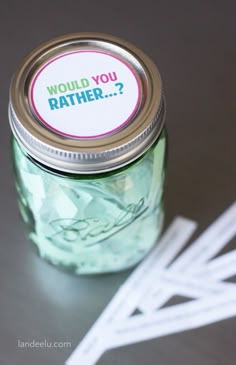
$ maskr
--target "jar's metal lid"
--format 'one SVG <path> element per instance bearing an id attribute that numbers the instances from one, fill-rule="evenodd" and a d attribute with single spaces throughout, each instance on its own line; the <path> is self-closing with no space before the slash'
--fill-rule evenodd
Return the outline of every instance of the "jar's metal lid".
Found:
<path id="1" fill-rule="evenodd" d="M 9 117 L 14 135 L 29 155 L 44 164 L 58 170 L 75 173 L 97 173 L 116 169 L 127 164 L 141 156 L 157 139 L 162 129 L 164 121 L 164 107 L 161 78 L 155 65 L 144 53 L 133 45 L 123 40 L 109 35 L 97 33 L 76 33 L 57 38 L 45 43 L 33 51 L 22 63 L 13 77 L 10 90 Z"/>

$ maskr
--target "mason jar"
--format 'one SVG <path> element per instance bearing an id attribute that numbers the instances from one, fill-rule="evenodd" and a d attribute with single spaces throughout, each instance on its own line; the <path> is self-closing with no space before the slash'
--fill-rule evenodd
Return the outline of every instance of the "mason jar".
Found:
<path id="1" fill-rule="evenodd" d="M 149 251 L 157 241 L 163 225 L 163 187 L 165 174 L 166 156 L 165 106 L 160 75 L 155 65 L 142 51 L 126 41 L 109 35 L 96 33 L 77 33 L 56 38 L 35 49 L 21 64 L 13 77 L 10 89 L 9 118 L 13 134 L 12 143 L 12 154 L 19 208 L 23 219 L 26 225 L 29 238 L 37 248 L 40 256 L 53 264 L 73 271 L 78 274 L 94 274 L 120 271 L 131 267 L 139 262 Z"/>

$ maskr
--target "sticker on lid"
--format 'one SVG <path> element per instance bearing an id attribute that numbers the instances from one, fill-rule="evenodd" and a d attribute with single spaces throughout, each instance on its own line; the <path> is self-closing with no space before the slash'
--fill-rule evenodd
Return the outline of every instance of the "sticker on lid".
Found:
<path id="1" fill-rule="evenodd" d="M 140 88 L 137 76 L 128 64 L 116 56 L 106 53 L 98 51 L 89 50 L 87 51 L 77 51 L 64 54 L 53 59 L 43 66 L 34 77 L 30 89 L 30 98 L 31 106 L 38 119 L 50 129 L 62 135 L 77 138 L 91 138 L 104 136 L 115 132 L 129 122 L 136 112 L 140 101 Z"/>

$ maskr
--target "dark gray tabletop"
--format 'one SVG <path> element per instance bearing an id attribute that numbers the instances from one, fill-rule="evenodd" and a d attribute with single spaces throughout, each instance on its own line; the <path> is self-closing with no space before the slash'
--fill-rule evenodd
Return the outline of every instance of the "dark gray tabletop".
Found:
<path id="1" fill-rule="evenodd" d="M 169 159 L 166 192 L 166 226 L 175 216 L 180 214 L 199 222 L 199 233 L 235 200 L 236 194 L 235 134 L 236 110 L 236 49 L 235 45 L 236 25 L 235 19 L 236 1 L 168 1 L 164 0 L 139 2 L 125 1 L 52 1 L 6 0 L 0 2 L 0 105 L 1 121 L 0 125 L 1 201 L 0 288 L 0 365 L 48 364 L 53 365 L 63 364 L 73 349 L 86 333 L 130 272 L 96 277 L 76 277 L 60 271 L 44 262 L 36 256 L 24 233 L 24 227 L 20 219 L 16 203 L 16 197 L 11 169 L 9 146 L 10 133 L 7 114 L 8 90 L 11 76 L 22 58 L 39 43 L 61 34 L 80 31 L 100 31 L 120 36 L 138 45 L 157 63 L 163 79 L 167 105 L 167 122 L 169 134 Z M 236 317 L 210 326 L 108 351 L 99 361 L 99 365 L 183 364 L 202 365 L 235 364 Z M 17 346 L 18 341 L 34 340 L 69 341 L 72 347 L 59 349 L 44 348 L 22 349 Z M 230 247 L 236 246 L 235 240 Z"/>

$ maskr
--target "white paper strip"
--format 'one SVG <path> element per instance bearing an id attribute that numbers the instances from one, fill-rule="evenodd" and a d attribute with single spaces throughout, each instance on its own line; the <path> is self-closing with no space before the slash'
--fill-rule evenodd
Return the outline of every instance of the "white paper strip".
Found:
<path id="1" fill-rule="evenodd" d="M 191 298 L 199 298 L 220 293 L 226 290 L 235 290 L 236 286 L 235 284 L 218 282 L 214 280 L 209 280 L 205 277 L 191 276 L 184 273 L 173 273 L 167 270 L 163 271 L 158 282 L 158 287 L 157 291 L 152 290 L 152 291 L 145 301 L 145 307 L 143 306 L 141 307 L 145 309 L 145 313 L 149 313 L 154 311 L 162 306 L 176 293 L 176 295 L 180 295 Z M 235 271 L 236 262 L 234 262 L 234 269 Z M 222 276 L 225 276 L 222 271 Z"/>
<path id="2" fill-rule="evenodd" d="M 203 299 L 195 300 L 163 309 L 153 314 L 145 315 L 147 314 L 132 317 L 125 321 L 116 322 L 116 329 L 113 333 L 111 341 L 114 347 L 127 345 L 175 333 L 182 331 L 196 328 L 210 324 L 236 315 L 236 296 L 235 292 L 228 291 L 221 294 L 214 295 Z"/>
<path id="3" fill-rule="evenodd" d="M 195 270 L 191 270 L 190 275 L 198 276 L 199 277 L 203 277 L 208 280 L 223 280 L 228 279 L 236 275 L 236 250 L 234 250 L 227 253 L 216 258 L 208 263 L 208 264 L 201 267 Z"/>
<path id="4" fill-rule="evenodd" d="M 175 261 L 171 266 L 171 270 L 180 271 L 192 271 L 201 264 L 206 262 L 209 260 L 222 250 L 229 241 L 233 239 L 236 234 L 236 202 L 231 207 L 226 210 L 222 215 L 201 234 L 199 238 L 194 241 Z"/>
<path id="5" fill-rule="evenodd" d="M 236 285 L 232 283 L 216 282 L 208 281 L 203 278 L 188 277 L 184 274 L 176 274 L 173 276 L 169 271 L 164 272 L 162 277 L 163 279 L 163 287 L 168 286 L 172 286 L 175 291 L 179 294 L 187 297 L 194 298 L 200 298 L 219 293 L 223 293 L 225 291 L 235 291 L 236 295 Z"/>

